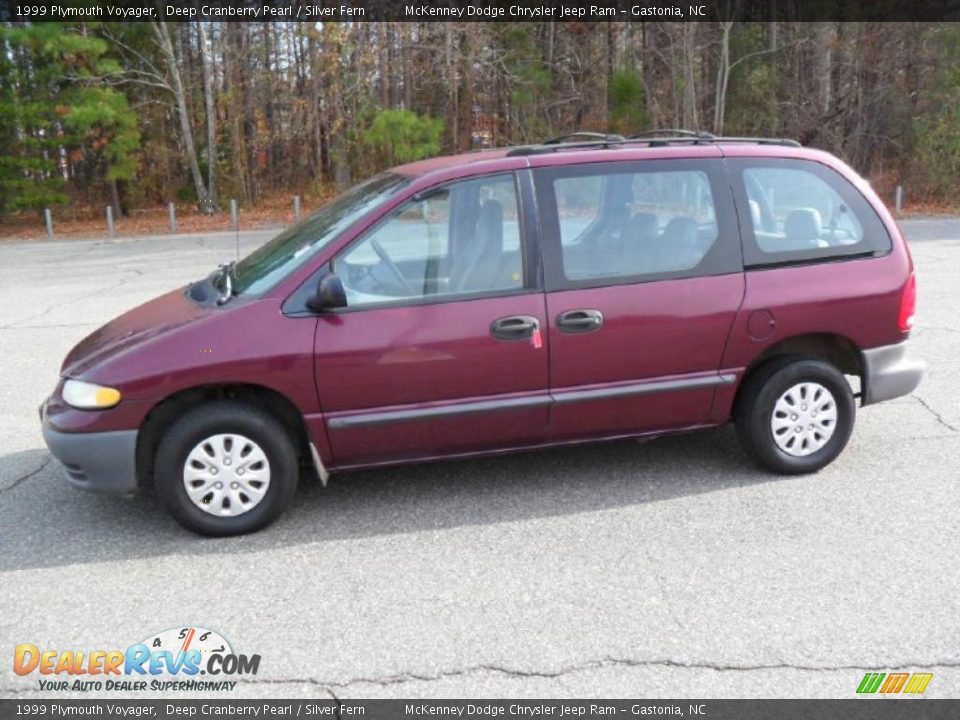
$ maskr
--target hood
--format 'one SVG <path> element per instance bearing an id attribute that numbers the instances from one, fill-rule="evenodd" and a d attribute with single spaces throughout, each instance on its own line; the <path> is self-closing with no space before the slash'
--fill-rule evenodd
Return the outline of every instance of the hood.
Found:
<path id="1" fill-rule="evenodd" d="M 215 310 L 192 302 L 182 288 L 156 298 L 119 316 L 92 333 L 74 347 L 67 356 L 61 368 L 61 374 L 79 377 L 106 358 L 112 358 L 172 330 L 200 320 L 211 315 Z"/>

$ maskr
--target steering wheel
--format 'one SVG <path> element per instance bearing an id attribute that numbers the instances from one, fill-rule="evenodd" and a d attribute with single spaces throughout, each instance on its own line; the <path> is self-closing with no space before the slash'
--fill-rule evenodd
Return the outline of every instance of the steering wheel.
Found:
<path id="1" fill-rule="evenodd" d="M 410 295 L 415 295 L 416 291 L 384 249 L 377 239 L 372 238 L 370 243 L 379 258 L 388 269 L 406 293 Z"/>

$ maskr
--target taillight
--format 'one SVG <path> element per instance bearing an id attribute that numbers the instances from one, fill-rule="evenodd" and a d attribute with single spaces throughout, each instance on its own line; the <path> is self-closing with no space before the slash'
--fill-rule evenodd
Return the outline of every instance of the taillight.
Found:
<path id="1" fill-rule="evenodd" d="M 916 278 L 914 273 L 911 274 L 903 289 L 898 318 L 898 323 L 899 329 L 903 332 L 908 332 L 913 326 L 916 307 Z"/>

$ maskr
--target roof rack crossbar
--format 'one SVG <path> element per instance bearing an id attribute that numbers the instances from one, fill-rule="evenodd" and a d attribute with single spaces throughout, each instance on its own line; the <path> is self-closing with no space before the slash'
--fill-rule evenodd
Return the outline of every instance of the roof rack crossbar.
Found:
<path id="1" fill-rule="evenodd" d="M 611 134 L 588 131 L 576 131 L 545 140 L 540 144 L 545 145 L 552 145 L 561 144 L 571 139 L 578 138 L 589 138 L 598 141 L 622 141 L 627 138 L 619 134 Z"/>
<path id="2" fill-rule="evenodd" d="M 795 140 L 787 138 L 740 137 L 738 136 L 720 136 L 714 138 L 714 141 L 720 143 L 750 143 L 755 144 L 778 145 L 793 147 L 802 147 L 801 143 Z"/>
<path id="3" fill-rule="evenodd" d="M 680 129 L 674 129 L 654 129 L 630 135 L 627 139 L 641 139 L 655 137 L 665 135 L 675 137 L 686 137 L 697 138 L 707 140 L 713 139 L 717 137 L 710 133 L 703 131 L 695 131 Z"/>

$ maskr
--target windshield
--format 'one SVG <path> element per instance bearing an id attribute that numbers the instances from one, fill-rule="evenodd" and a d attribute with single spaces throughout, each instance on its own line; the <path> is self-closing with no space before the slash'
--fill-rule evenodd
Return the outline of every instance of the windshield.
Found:
<path id="1" fill-rule="evenodd" d="M 236 264 L 233 288 L 236 293 L 257 295 L 262 294 L 325 247 L 351 225 L 409 183 L 409 179 L 398 174 L 384 173 L 350 189 L 300 222 L 287 229 Z"/>

